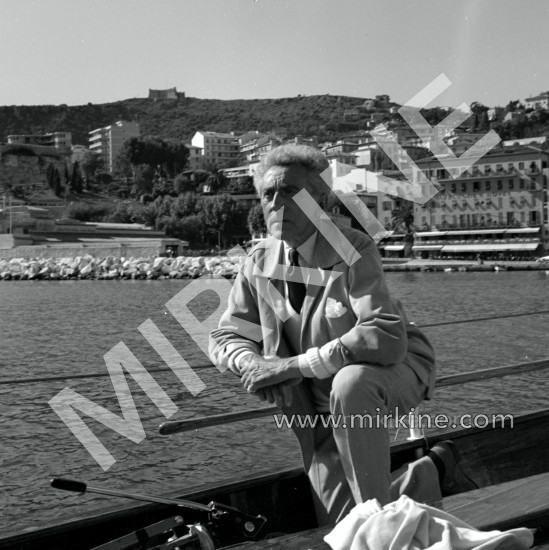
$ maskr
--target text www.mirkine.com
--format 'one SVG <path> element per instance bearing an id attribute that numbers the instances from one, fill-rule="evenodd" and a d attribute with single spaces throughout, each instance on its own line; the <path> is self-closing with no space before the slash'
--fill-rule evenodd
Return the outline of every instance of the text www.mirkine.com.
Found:
<path id="1" fill-rule="evenodd" d="M 400 415 L 396 409 L 394 414 L 383 414 L 379 412 L 372 414 L 336 415 L 330 414 L 298 415 L 288 415 L 282 414 L 272 415 L 277 429 L 290 428 L 313 428 L 318 427 L 341 429 L 391 428 L 398 429 L 459 429 L 465 429 L 495 427 L 514 427 L 514 417 L 510 414 L 465 414 L 452 416 L 445 414 L 430 415 L 418 413 L 413 410 L 404 415 Z"/>

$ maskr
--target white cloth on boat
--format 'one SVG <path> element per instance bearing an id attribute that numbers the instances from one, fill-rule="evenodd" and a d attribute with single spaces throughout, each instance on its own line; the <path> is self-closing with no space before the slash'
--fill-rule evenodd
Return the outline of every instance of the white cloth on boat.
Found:
<path id="1" fill-rule="evenodd" d="M 533 543 L 533 534 L 528 528 L 519 528 L 506 531 L 480 531 L 448 513 L 417 502 L 404 495 L 397 500 L 388 504 L 382 508 L 377 500 L 373 499 L 355 506 L 351 511 L 324 539 L 333 550 L 495 550 L 521 550 L 530 548 Z"/>

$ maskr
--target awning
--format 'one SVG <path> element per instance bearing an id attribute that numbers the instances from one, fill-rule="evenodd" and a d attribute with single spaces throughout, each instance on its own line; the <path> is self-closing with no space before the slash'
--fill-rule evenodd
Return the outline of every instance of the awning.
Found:
<path id="1" fill-rule="evenodd" d="M 413 247 L 412 245 L 412 250 L 416 251 L 416 250 L 420 251 L 435 250 L 441 250 L 443 247 L 443 245 L 414 245 Z"/>
<path id="2" fill-rule="evenodd" d="M 506 229 L 497 229 L 487 229 L 465 230 L 452 230 L 447 232 L 447 236 L 454 235 L 466 235 L 489 234 L 501 234 L 506 232 Z"/>
<path id="3" fill-rule="evenodd" d="M 541 243 L 500 243 L 496 244 L 475 244 L 453 245 L 443 245 L 442 252 L 456 253 L 459 252 L 470 252 L 493 251 L 500 251 L 535 250 Z"/>
<path id="4" fill-rule="evenodd" d="M 421 232 L 421 231 L 416 233 L 416 236 L 420 238 L 423 237 L 427 237 L 442 236 L 446 235 L 449 231 L 433 231 Z"/>
<path id="5" fill-rule="evenodd" d="M 404 245 L 387 245 L 383 248 L 388 251 L 400 251 L 404 250 Z"/>
<path id="6" fill-rule="evenodd" d="M 507 233 L 534 233 L 539 232 L 540 228 L 541 227 L 528 227 L 524 228 L 511 228 L 506 230 Z"/>

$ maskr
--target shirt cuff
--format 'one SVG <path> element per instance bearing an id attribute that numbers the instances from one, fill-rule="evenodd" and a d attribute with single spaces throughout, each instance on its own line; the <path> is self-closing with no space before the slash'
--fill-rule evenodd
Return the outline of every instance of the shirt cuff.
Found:
<path id="1" fill-rule="evenodd" d="M 308 365 L 309 371 L 313 374 L 306 375 L 301 368 L 301 363 L 300 368 L 304 376 L 313 377 L 321 379 L 330 378 L 334 373 L 330 371 L 328 367 L 329 363 L 326 363 L 320 352 L 319 347 L 308 349 L 305 355 Z"/>
<path id="2" fill-rule="evenodd" d="M 240 374 L 241 368 L 241 364 L 246 357 L 255 354 L 249 350 L 243 350 L 230 358 L 229 364 L 229 368 L 235 373 Z"/>

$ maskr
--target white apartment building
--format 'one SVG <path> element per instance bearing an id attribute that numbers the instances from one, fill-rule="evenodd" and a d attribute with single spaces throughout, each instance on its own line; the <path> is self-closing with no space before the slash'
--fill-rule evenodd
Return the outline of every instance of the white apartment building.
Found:
<path id="1" fill-rule="evenodd" d="M 125 141 L 133 137 L 139 137 L 140 133 L 140 128 L 138 123 L 125 121 L 119 121 L 111 125 L 91 131 L 89 138 L 89 146 L 90 150 L 102 156 L 104 160 L 106 169 L 111 173 L 114 171 L 114 164 L 119 153 Z"/>
<path id="2" fill-rule="evenodd" d="M 201 149 L 201 164 L 204 169 L 210 166 L 222 166 L 231 163 L 237 162 L 240 157 L 239 142 L 237 137 L 232 133 L 220 133 L 205 131 L 197 131 L 191 141 L 191 145 Z"/>
<path id="3" fill-rule="evenodd" d="M 524 100 L 526 107 L 526 109 L 543 110 L 549 110 L 549 90 L 548 92 L 540 93 L 539 95 L 528 98 Z"/>

